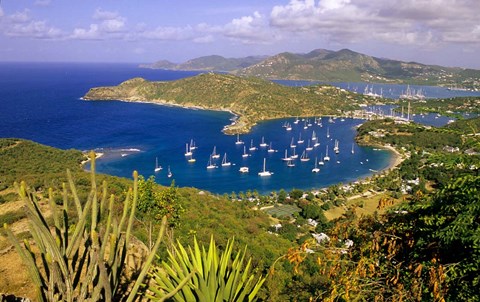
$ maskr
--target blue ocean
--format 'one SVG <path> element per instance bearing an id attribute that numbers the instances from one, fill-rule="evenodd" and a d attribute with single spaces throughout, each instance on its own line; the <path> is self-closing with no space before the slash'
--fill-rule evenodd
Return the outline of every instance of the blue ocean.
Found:
<path id="1" fill-rule="evenodd" d="M 392 155 L 387 151 L 358 146 L 354 143 L 355 129 L 363 121 L 354 119 L 336 120 L 305 118 L 294 124 L 295 119 L 273 120 L 259 124 L 248 134 L 238 137 L 245 144 L 236 144 L 237 137 L 224 135 L 221 131 L 224 126 L 231 123 L 232 115 L 226 112 L 195 110 L 141 103 L 129 103 L 117 101 L 85 101 L 80 98 L 92 87 L 114 85 L 133 77 L 142 77 L 148 80 L 174 80 L 195 75 L 197 72 L 188 72 L 142 69 L 132 64 L 14 63 L 0 63 L 0 137 L 12 137 L 28 139 L 43 144 L 63 149 L 95 150 L 104 154 L 97 162 L 98 172 L 130 178 L 134 169 L 146 177 L 154 174 L 158 183 L 168 185 L 174 180 L 176 185 L 183 187 L 195 187 L 217 193 L 243 192 L 254 190 L 265 193 L 282 189 L 309 189 L 325 187 L 337 183 L 346 183 L 365 177 L 388 166 Z M 320 144 L 305 154 L 310 160 L 300 161 L 300 156 L 315 136 Z M 315 159 L 321 160 L 328 152 L 331 159 L 320 167 L 320 173 L 312 173 Z M 292 168 L 280 159 L 285 156 L 285 150 L 290 156 L 295 151 L 298 156 Z M 213 162 L 219 167 L 211 169 L 206 168 L 214 146 L 220 157 Z M 193 141 L 197 148 L 191 151 L 196 162 L 188 162 L 189 156 L 185 156 L 187 146 Z M 267 177 L 259 177 L 258 172 L 262 171 L 265 161 L 265 169 L 274 174 Z M 225 154 L 230 166 L 222 166 L 221 161 Z M 249 173 L 239 173 L 240 167 L 249 167 Z M 283 126 L 287 121 L 293 128 L 289 131 Z M 339 154 L 334 153 L 335 140 L 338 144 Z M 155 173 L 156 161 L 163 169 Z M 268 147 L 260 147 L 262 140 Z M 270 144 L 275 152 L 268 152 Z M 173 177 L 167 176 L 169 169 Z M 248 156 L 242 156 L 245 150 Z"/>

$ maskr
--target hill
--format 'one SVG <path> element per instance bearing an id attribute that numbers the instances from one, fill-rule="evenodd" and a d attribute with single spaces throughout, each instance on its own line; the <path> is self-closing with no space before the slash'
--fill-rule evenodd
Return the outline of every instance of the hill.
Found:
<path id="1" fill-rule="evenodd" d="M 231 75 L 209 73 L 170 82 L 152 82 L 139 78 L 129 80 L 114 87 L 102 87 L 90 89 L 84 97 L 85 100 L 120 100 L 146 102 L 187 107 L 192 107 L 213 110 L 221 110 L 230 111 L 238 115 L 239 119 L 224 130 L 228 133 L 248 132 L 253 125 L 260 121 L 272 119 L 296 116 L 340 115 L 347 111 L 355 109 L 361 104 L 367 103 L 374 100 L 365 96 L 352 93 L 327 85 L 317 85 L 305 87 L 290 87 L 257 78 L 251 78 L 239 77 Z"/>
<path id="2" fill-rule="evenodd" d="M 238 69 L 244 68 L 255 64 L 260 62 L 267 58 L 266 56 L 251 56 L 243 58 L 225 58 L 221 56 L 217 55 L 213 55 L 209 56 L 205 56 L 193 59 L 183 63 L 177 64 L 167 61 L 163 60 L 150 64 L 143 64 L 139 67 L 157 69 L 180 70 L 212 71 L 232 71 Z"/>
<path id="3" fill-rule="evenodd" d="M 322 49 L 317 49 L 308 53 L 302 54 L 286 52 L 267 57 L 250 57 L 235 59 L 226 59 L 220 56 L 210 56 L 194 59 L 181 64 L 166 63 L 161 61 L 156 63 L 142 66 L 143 67 L 182 70 L 204 70 L 227 71 L 237 75 L 259 77 L 269 79 L 306 80 L 332 82 L 342 81 L 347 82 L 366 82 L 431 85 L 437 85 L 462 89 L 480 89 L 480 71 L 471 69 L 445 67 L 433 65 L 428 65 L 415 62 L 406 62 L 384 58 L 379 58 L 345 49 L 334 51 Z"/>

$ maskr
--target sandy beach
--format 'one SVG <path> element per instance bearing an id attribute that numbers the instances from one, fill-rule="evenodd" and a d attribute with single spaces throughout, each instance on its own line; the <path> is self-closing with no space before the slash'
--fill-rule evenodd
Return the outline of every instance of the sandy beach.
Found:
<path id="1" fill-rule="evenodd" d="M 392 158 L 388 167 L 387 167 L 383 170 L 388 170 L 393 169 L 401 164 L 405 159 L 395 148 L 390 145 L 382 145 L 384 146 L 380 146 L 380 148 L 388 150 L 392 152 L 393 154 Z"/>

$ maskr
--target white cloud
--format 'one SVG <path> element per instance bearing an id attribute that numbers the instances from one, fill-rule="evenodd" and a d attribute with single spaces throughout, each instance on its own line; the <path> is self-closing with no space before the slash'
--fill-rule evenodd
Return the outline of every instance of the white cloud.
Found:
<path id="1" fill-rule="evenodd" d="M 146 30 L 138 35 L 144 38 L 158 40 L 169 40 L 173 41 L 186 40 L 190 40 L 195 38 L 194 30 L 190 25 L 185 27 L 158 27 L 153 30 Z"/>
<path id="2" fill-rule="evenodd" d="M 92 19 L 99 22 L 90 24 L 88 28 L 75 28 L 69 38 L 71 39 L 92 40 L 121 39 L 131 39 L 131 34 L 127 32 L 126 23 L 126 18 L 122 17 L 118 12 L 107 11 L 97 8 L 92 15 Z"/>
<path id="3" fill-rule="evenodd" d="M 87 29 L 79 28 L 75 28 L 70 38 L 73 39 L 96 40 L 100 39 L 100 35 L 99 28 L 97 24 L 91 24 L 88 30 Z"/>
<path id="4" fill-rule="evenodd" d="M 49 6 L 51 4 L 51 0 L 36 0 L 34 4 L 34 5 L 41 6 Z"/>
<path id="5" fill-rule="evenodd" d="M 63 32 L 59 29 L 48 25 L 46 21 L 33 21 L 29 21 L 31 22 L 12 24 L 6 32 L 6 36 L 17 37 L 30 37 L 40 39 L 54 39 L 63 37 Z"/>
<path id="6" fill-rule="evenodd" d="M 97 8 L 94 13 L 93 15 L 93 19 L 96 20 L 107 20 L 116 19 L 120 17 L 118 12 L 107 11 L 100 9 L 102 8 Z"/>
<path id="7" fill-rule="evenodd" d="M 272 27 L 292 35 L 301 32 L 312 37 L 322 36 L 333 42 L 346 43 L 376 39 L 391 43 L 406 44 L 434 45 L 451 41 L 470 43 L 475 26 L 479 26 L 478 15 L 480 8 L 480 1 L 476 0 L 400 0 L 396 1 L 370 0 L 292 0 L 287 4 L 273 7 L 270 16 L 270 23 Z M 480 42 L 479 38 L 475 38 L 476 43 Z"/>

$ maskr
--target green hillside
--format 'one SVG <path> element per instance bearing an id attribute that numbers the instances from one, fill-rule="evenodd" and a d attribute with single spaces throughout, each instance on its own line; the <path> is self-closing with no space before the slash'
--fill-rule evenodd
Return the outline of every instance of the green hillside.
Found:
<path id="1" fill-rule="evenodd" d="M 253 125 L 260 121 L 272 119 L 296 116 L 340 115 L 346 111 L 357 109 L 360 104 L 372 103 L 372 99 L 327 85 L 316 85 L 304 87 L 290 87 L 257 78 L 246 78 L 230 75 L 209 73 L 170 82 L 150 82 L 140 78 L 129 80 L 114 87 L 105 87 L 93 88 L 84 96 L 84 100 L 119 100 L 148 102 L 206 109 L 231 111 L 240 116 L 235 125 L 228 126 L 227 133 L 248 132 Z"/>

